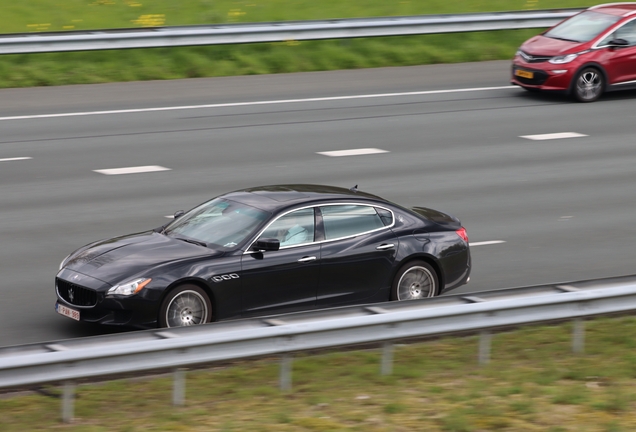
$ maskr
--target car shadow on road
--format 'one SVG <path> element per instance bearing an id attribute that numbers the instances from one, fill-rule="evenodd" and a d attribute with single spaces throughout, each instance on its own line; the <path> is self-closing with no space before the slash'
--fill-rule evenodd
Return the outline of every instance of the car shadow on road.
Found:
<path id="1" fill-rule="evenodd" d="M 561 103 L 568 103 L 579 104 L 579 102 L 575 101 L 573 97 L 564 93 L 558 92 L 535 92 L 525 91 L 521 90 L 514 96 L 521 99 L 538 102 Z M 636 89 L 632 90 L 627 90 L 604 93 L 599 100 L 592 104 L 596 104 L 606 102 L 612 102 L 622 100 L 631 100 L 636 99 Z"/>
<path id="2" fill-rule="evenodd" d="M 66 339 L 70 339 L 86 337 L 91 337 L 129 332 L 137 330 L 137 329 L 129 327 L 113 326 L 109 326 L 91 323 L 79 322 L 68 322 L 60 325 L 60 332 L 64 333 Z"/>

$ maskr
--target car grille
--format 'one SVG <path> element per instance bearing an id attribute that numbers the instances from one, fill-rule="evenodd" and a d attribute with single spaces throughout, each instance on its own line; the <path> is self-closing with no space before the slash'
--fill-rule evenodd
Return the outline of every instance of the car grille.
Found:
<path id="1" fill-rule="evenodd" d="M 86 288 L 79 285 L 73 284 L 62 279 L 56 278 L 56 284 L 58 293 L 60 297 L 70 304 L 85 307 L 95 306 L 97 302 L 97 292 L 91 289 Z"/>
<path id="2" fill-rule="evenodd" d="M 533 73 L 533 78 L 530 79 L 518 76 L 513 77 L 518 81 L 523 84 L 534 85 L 541 85 L 547 80 L 549 76 L 546 72 L 537 70 L 529 69 L 523 69 Z M 514 68 L 513 70 L 513 75 L 514 75 Z"/>
<path id="3" fill-rule="evenodd" d="M 519 55 L 528 63 L 539 63 L 547 61 L 551 59 L 552 58 L 551 56 L 547 56 L 531 55 L 526 53 L 520 50 Z"/>

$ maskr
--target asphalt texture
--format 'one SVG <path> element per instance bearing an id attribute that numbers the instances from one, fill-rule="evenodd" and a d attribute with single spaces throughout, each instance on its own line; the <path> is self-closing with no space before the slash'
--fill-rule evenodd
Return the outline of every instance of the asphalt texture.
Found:
<path id="1" fill-rule="evenodd" d="M 472 91 L 411 94 L 404 93 L 508 86 L 509 62 L 481 63 L 300 74 L 0 90 L 0 346 L 89 336 L 118 330 L 80 324 L 55 313 L 54 278 L 61 260 L 73 250 L 94 240 L 150 229 L 165 223 L 176 210 L 188 209 L 218 194 L 248 186 L 284 183 L 320 183 L 359 188 L 407 206 L 422 205 L 452 213 L 461 219 L 472 242 L 473 270 L 470 283 L 454 292 L 463 292 L 633 274 L 636 222 L 634 92 L 609 94 L 593 104 L 579 104 L 559 95 L 535 95 L 514 87 Z M 150 165 L 165 166 L 169 171 L 107 176 L 93 170 Z M 376 147 L 388 153 L 328 158 L 317 152 Z M 521 136 L 575 131 L 583 137 L 534 141 Z M 67 113 L 84 113 L 57 117 L 31 117 Z M 145 110 L 181 106 L 189 109 Z M 372 97 L 336 98 L 362 95 L 385 95 Z M 131 112 L 84 114 L 115 110 Z M 504 243 L 478 245 L 495 239 Z"/>

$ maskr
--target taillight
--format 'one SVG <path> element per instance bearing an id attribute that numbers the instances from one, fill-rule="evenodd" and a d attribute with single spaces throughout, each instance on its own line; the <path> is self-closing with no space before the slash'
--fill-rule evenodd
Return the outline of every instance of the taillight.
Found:
<path id="1" fill-rule="evenodd" d="M 465 228 L 463 227 L 460 228 L 460 229 L 455 232 L 467 243 L 469 242 L 468 236 Z"/>

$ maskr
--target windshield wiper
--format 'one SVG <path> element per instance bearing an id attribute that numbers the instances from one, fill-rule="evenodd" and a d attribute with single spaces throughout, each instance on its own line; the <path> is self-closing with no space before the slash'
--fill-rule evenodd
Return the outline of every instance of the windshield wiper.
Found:
<path id="1" fill-rule="evenodd" d="M 186 238 L 174 237 L 175 239 L 187 242 L 193 244 L 205 247 L 207 247 L 207 245 L 206 243 L 191 239 Z"/>
<path id="2" fill-rule="evenodd" d="M 580 41 L 571 39 L 563 38 L 562 37 L 548 36 L 548 37 L 559 40 L 571 42 L 580 43 Z"/>

